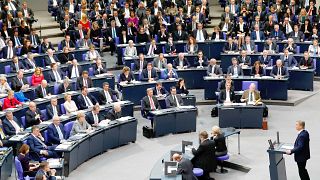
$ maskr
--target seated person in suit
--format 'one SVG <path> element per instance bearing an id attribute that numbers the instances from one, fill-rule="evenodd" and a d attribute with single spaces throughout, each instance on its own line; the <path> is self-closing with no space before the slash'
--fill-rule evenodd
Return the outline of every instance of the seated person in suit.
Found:
<path id="1" fill-rule="evenodd" d="M 94 47 L 96 46 L 92 45 L 89 47 L 89 51 L 86 53 L 86 57 L 85 60 L 89 60 L 91 61 L 96 60 L 100 58 L 101 58 L 101 57 L 98 51 L 94 49 L 96 48 Z"/>
<path id="2" fill-rule="evenodd" d="M 50 102 L 51 103 L 47 105 L 46 108 L 47 116 L 49 120 L 53 118 L 55 116 L 60 116 L 61 114 L 60 107 L 59 107 L 57 98 L 53 97 L 55 98 L 51 98 Z"/>
<path id="3" fill-rule="evenodd" d="M 296 50 L 297 46 L 298 45 L 294 44 L 294 40 L 292 38 L 288 38 L 287 44 L 284 45 L 284 49 L 286 49 L 290 52 L 294 54 L 296 53 Z"/>
<path id="4" fill-rule="evenodd" d="M 270 73 L 270 76 L 275 77 L 273 78 L 280 79 L 285 78 L 289 76 L 287 68 L 283 66 L 282 62 L 279 58 L 276 62 L 276 65 L 274 65 Z"/>
<path id="5" fill-rule="evenodd" d="M 232 59 L 232 65 L 228 67 L 227 75 L 228 74 L 229 74 L 233 76 L 243 76 L 243 72 L 242 68 L 238 65 L 238 61 L 234 56 Z"/>
<path id="6" fill-rule="evenodd" d="M 178 163 L 177 174 L 181 174 L 182 175 L 182 179 L 187 180 L 195 180 L 197 179 L 193 173 L 193 167 L 192 162 L 188 159 L 183 157 L 182 155 L 175 153 L 172 157 L 173 161 L 179 162 Z"/>
<path id="7" fill-rule="evenodd" d="M 95 97 L 91 95 L 88 91 L 88 88 L 85 86 L 84 85 L 81 89 L 81 93 L 77 98 L 78 106 L 80 111 L 81 110 L 88 109 L 88 108 L 94 106 L 92 105 L 98 104 L 98 102 Z"/>
<path id="8" fill-rule="evenodd" d="M 289 54 L 289 50 L 288 49 L 284 49 L 284 51 L 283 55 L 280 56 L 280 58 L 282 61 L 284 66 L 287 67 L 296 67 L 298 63 L 297 62 L 295 58 L 294 59 L 293 55 Z"/>
<path id="9" fill-rule="evenodd" d="M 102 114 L 101 112 L 100 114 L 100 106 L 98 105 L 94 105 L 91 112 L 88 112 L 86 115 L 86 121 L 92 126 L 98 126 L 101 121 L 105 119 L 105 118 Z"/>
<path id="10" fill-rule="evenodd" d="M 54 169 L 50 169 L 49 162 L 45 161 L 44 161 L 40 163 L 39 169 L 36 174 L 36 179 L 47 180 L 56 180 L 55 173 L 56 175 L 56 170 Z"/>
<path id="11" fill-rule="evenodd" d="M 12 61 L 12 63 L 10 65 L 10 73 L 15 73 L 19 71 L 21 68 L 21 70 L 26 69 L 21 61 L 20 62 L 17 56 L 13 56 Z"/>
<path id="12" fill-rule="evenodd" d="M 113 105 L 113 109 L 109 110 L 106 116 L 106 119 L 113 120 L 114 120 L 118 119 L 122 117 L 121 105 L 118 103 L 114 103 Z"/>
<path id="13" fill-rule="evenodd" d="M 194 54 L 198 52 L 198 46 L 194 37 L 190 36 L 189 35 L 188 42 L 186 45 L 186 51 L 190 54 Z"/>
<path id="14" fill-rule="evenodd" d="M 165 49 L 166 53 L 171 54 L 175 54 L 176 52 L 176 48 L 173 41 L 173 38 L 170 36 L 168 39 L 168 43 L 165 44 Z"/>
<path id="15" fill-rule="evenodd" d="M 164 54 L 162 53 L 160 53 L 158 57 L 154 58 L 153 62 L 152 63 L 154 68 L 159 71 L 160 69 L 164 69 L 167 68 L 167 60 L 168 59 L 164 58 Z"/>
<path id="16" fill-rule="evenodd" d="M 244 65 L 251 66 L 251 59 L 248 55 L 247 57 L 247 51 L 243 50 L 242 49 L 241 53 L 240 57 L 239 55 L 237 59 L 240 66 Z"/>
<path id="17" fill-rule="evenodd" d="M 51 42 L 50 42 L 46 36 L 45 38 L 44 36 L 43 41 L 41 45 L 41 53 L 45 53 L 50 49 L 54 51 L 55 51 L 54 47 L 53 47 Z"/>
<path id="18" fill-rule="evenodd" d="M 175 88 L 174 86 L 170 88 L 170 95 L 166 97 L 166 106 L 167 108 L 176 107 L 183 106 L 184 103 L 182 98 L 180 94 L 177 94 L 176 86 Z"/>
<path id="19" fill-rule="evenodd" d="M 173 63 L 173 67 L 176 69 L 186 69 L 190 67 L 190 65 L 187 59 L 185 58 L 183 53 L 179 53 L 177 58 L 175 59 L 174 59 Z"/>
<path id="20" fill-rule="evenodd" d="M 216 26 L 215 28 L 214 26 L 214 30 L 213 28 L 214 32 L 212 34 L 211 40 L 215 40 L 215 41 L 219 40 L 223 40 L 224 38 L 223 34 L 218 26 Z"/>
<path id="21" fill-rule="evenodd" d="M 157 82 L 156 85 L 157 86 L 153 88 L 153 94 L 157 96 L 166 96 L 168 94 L 167 90 L 163 87 L 161 82 Z"/>
<path id="22" fill-rule="evenodd" d="M 282 41 L 285 37 L 283 32 L 279 29 L 279 25 L 277 24 L 274 25 L 274 30 L 272 30 L 269 37 L 273 39 L 274 40 L 278 41 Z"/>
<path id="23" fill-rule="evenodd" d="M 188 89 L 186 88 L 185 81 L 183 78 L 180 78 L 178 81 L 176 86 L 177 94 L 183 94 L 188 95 L 189 93 Z"/>
<path id="24" fill-rule="evenodd" d="M 249 54 L 251 54 L 255 52 L 256 51 L 255 48 L 255 43 L 252 41 L 251 40 L 250 36 L 246 36 L 245 39 L 245 41 L 242 45 L 242 51 L 245 51 Z"/>
<path id="25" fill-rule="evenodd" d="M 304 37 L 304 33 L 300 31 L 299 30 L 299 24 L 295 24 L 297 25 L 294 25 L 294 29 L 293 30 L 290 34 L 289 36 L 291 39 L 292 37 L 294 41 L 297 42 L 303 42 L 305 38 Z M 318 38 L 317 36 L 316 38 Z"/>
<path id="26" fill-rule="evenodd" d="M 37 170 L 39 167 L 39 163 L 31 163 L 28 155 L 30 148 L 27 144 L 22 144 L 22 145 L 19 150 L 18 159 L 20 161 L 22 168 L 24 177 L 28 176 L 33 177 L 36 175 Z"/>
<path id="27" fill-rule="evenodd" d="M 230 51 L 236 51 L 238 50 L 238 46 L 234 41 L 231 36 L 229 37 L 228 38 L 228 39 L 223 48 L 223 52 L 226 53 L 228 53 Z"/>
<path id="28" fill-rule="evenodd" d="M 43 98 L 47 96 L 50 96 L 51 94 L 49 90 L 48 85 L 46 80 L 42 80 L 40 85 L 35 89 L 35 97 L 38 98 Z"/>
<path id="29" fill-rule="evenodd" d="M 8 95 L 3 101 L 2 110 L 4 110 L 10 108 L 17 108 L 22 107 L 22 103 L 15 98 L 14 95 L 14 91 L 10 90 L 8 93 Z"/>
<path id="30" fill-rule="evenodd" d="M 199 135 L 200 140 L 200 144 L 198 148 L 198 149 L 193 148 L 192 150 L 192 154 L 195 156 L 191 160 L 194 167 L 195 168 L 201 168 L 203 171 L 203 176 L 199 177 L 205 179 L 210 179 L 210 177 L 209 173 L 215 170 L 217 165 L 215 153 L 215 146 L 216 148 L 215 142 L 208 139 L 208 134 L 206 131 L 202 131 Z"/>
<path id="31" fill-rule="evenodd" d="M 53 63 L 55 63 L 60 64 L 59 59 L 52 53 L 55 52 L 51 49 L 48 49 L 47 52 L 47 56 L 45 56 L 45 65 L 48 66 L 49 66 Z"/>
<path id="32" fill-rule="evenodd" d="M 12 79 L 11 86 L 14 91 L 17 92 L 21 90 L 24 90 L 29 88 L 29 84 L 26 78 L 24 78 L 24 72 L 21 68 L 17 73 L 17 76 Z"/>
<path id="33" fill-rule="evenodd" d="M 63 64 L 68 64 L 73 63 L 71 62 L 75 59 L 73 53 L 68 51 L 70 50 L 66 47 L 63 48 L 63 54 L 62 52 L 59 56 L 59 59 L 62 65 Z"/>
<path id="34" fill-rule="evenodd" d="M 73 59 L 71 63 L 68 67 L 68 77 L 72 79 L 72 78 L 76 78 L 80 77 L 80 74 L 82 74 L 82 69 L 80 65 L 78 63 L 76 59 Z"/>
<path id="35" fill-rule="evenodd" d="M 12 136 L 18 134 L 19 132 L 23 132 L 23 128 L 21 127 L 20 123 L 14 115 L 13 117 L 13 113 L 10 111 L 6 111 L 6 117 L 3 121 L 2 124 L 3 130 L 5 134 L 5 135 L 10 136 Z"/>
<path id="36" fill-rule="evenodd" d="M 219 76 L 223 74 L 221 69 L 219 65 L 215 64 L 217 63 L 216 59 L 212 58 L 213 59 L 210 59 L 207 71 L 207 75 L 210 76 Z"/>
<path id="37" fill-rule="evenodd" d="M 49 82 L 60 82 L 65 78 L 65 74 L 60 70 L 62 69 L 58 68 L 58 64 L 57 63 L 53 63 L 50 65 L 51 69 L 48 74 L 49 74 Z"/>
<path id="38" fill-rule="evenodd" d="M 216 126 L 213 126 L 212 129 L 212 134 L 211 141 L 212 139 L 215 143 L 215 154 L 218 158 L 218 156 L 223 156 L 227 154 L 228 152 L 226 144 L 226 141 L 224 135 L 221 130 L 220 127 Z"/>
<path id="39" fill-rule="evenodd" d="M 85 86 L 85 87 L 89 88 L 93 87 L 93 83 L 91 77 L 90 79 L 88 71 L 83 71 L 82 74 L 82 76 L 78 78 L 77 79 L 77 85 L 76 85 L 78 90 L 79 90 L 83 87 Z"/>
<path id="40" fill-rule="evenodd" d="M 245 102 L 249 104 L 256 105 L 260 102 L 261 102 L 261 99 L 260 92 L 256 90 L 256 85 L 253 83 L 251 83 L 248 90 L 245 90 L 240 100 L 241 102 Z"/>
<path id="41" fill-rule="evenodd" d="M 47 129 L 48 135 L 48 143 L 53 144 L 57 144 L 55 145 L 65 142 L 65 135 L 64 126 L 60 123 L 60 119 L 59 116 L 53 116 L 52 120 L 52 124 L 49 125 Z"/>
<path id="42" fill-rule="evenodd" d="M 269 52 L 267 50 L 263 50 L 263 51 L 262 55 L 258 57 L 258 59 L 262 65 L 262 66 L 267 67 L 273 66 L 272 65 L 271 57 L 269 56 Z"/>
<path id="43" fill-rule="evenodd" d="M 312 59 L 307 51 L 304 52 L 304 57 L 300 59 L 300 69 L 314 69 L 314 64 L 313 59 Z"/>
<path id="44" fill-rule="evenodd" d="M 75 50 L 75 43 L 74 45 L 73 41 L 71 41 L 70 35 L 66 34 L 68 35 L 65 35 L 65 39 L 61 41 L 61 44 L 62 48 L 66 48 L 64 47 L 68 48 L 69 51 L 71 51 Z"/>
<path id="45" fill-rule="evenodd" d="M 119 96 L 118 92 L 114 90 L 109 87 L 109 83 L 108 82 L 104 82 L 103 85 L 103 90 L 99 92 L 99 103 L 103 104 L 101 105 L 108 104 L 119 101 L 118 96 Z"/>
<path id="46" fill-rule="evenodd" d="M 125 48 L 124 55 L 126 57 L 133 57 L 137 56 L 137 50 L 135 46 L 134 47 L 134 42 L 131 40 L 127 41 L 129 42 L 128 46 Z"/>
<path id="47" fill-rule="evenodd" d="M 268 38 L 266 41 L 266 42 L 264 46 L 264 50 L 267 50 L 269 53 L 270 54 L 278 53 L 279 51 L 277 44 L 274 42 L 273 42 L 271 38 Z"/>
<path id="48" fill-rule="evenodd" d="M 9 92 L 11 89 L 9 83 L 8 84 L 7 79 L 5 75 L 1 74 L 0 77 L 0 92 L 1 94 L 5 94 Z"/>
<path id="49" fill-rule="evenodd" d="M 147 65 L 147 61 L 145 60 L 144 55 L 145 54 L 141 53 L 140 52 L 138 61 L 135 61 L 135 69 L 136 71 L 140 71 L 140 72 L 144 70 L 145 68 L 146 70 Z"/>
<path id="50" fill-rule="evenodd" d="M 251 32 L 251 39 L 257 41 L 261 41 L 262 39 L 262 42 L 265 38 L 265 36 L 263 32 L 264 31 L 261 31 L 258 24 L 255 24 L 254 27 L 254 31 Z"/>
<path id="51" fill-rule="evenodd" d="M 125 66 L 124 68 L 123 66 L 122 72 L 119 77 L 119 83 L 122 82 L 128 83 L 135 80 L 134 75 L 131 71 L 129 67 Z"/>
<path id="52" fill-rule="evenodd" d="M 64 97 L 65 101 L 64 105 L 63 103 L 66 113 L 66 115 L 69 115 L 70 113 L 78 111 L 78 108 L 76 104 L 72 99 L 72 98 L 71 94 L 66 93 Z"/>
<path id="53" fill-rule="evenodd" d="M 39 109 L 37 108 L 35 103 L 31 101 L 29 104 L 29 108 L 26 112 L 25 114 L 26 124 L 26 128 L 36 125 L 40 124 L 41 123 L 43 118 L 41 114 Z"/>
<path id="54" fill-rule="evenodd" d="M 36 64 L 34 60 L 34 56 L 31 52 L 27 54 L 27 57 L 24 62 L 25 68 L 29 70 L 30 69 L 36 69 Z"/>
<path id="55" fill-rule="evenodd" d="M 63 83 L 60 84 L 58 88 L 58 94 L 61 94 L 72 90 L 72 88 L 70 82 L 69 82 L 70 80 L 67 76 L 66 79 L 63 80 Z"/>
<path id="56" fill-rule="evenodd" d="M 157 72 L 155 68 L 153 68 L 151 63 L 148 63 L 147 68 L 148 69 L 145 69 L 142 71 L 141 78 L 142 81 L 149 81 L 147 82 L 157 81 L 159 79 L 158 76 Z"/>
<path id="57" fill-rule="evenodd" d="M 142 100 L 141 108 L 143 113 L 143 117 L 147 117 L 150 111 L 152 111 L 156 110 L 161 109 L 160 105 L 157 99 L 153 94 L 153 89 L 151 88 L 149 88 L 146 90 L 147 94 Z M 151 120 L 151 124 L 153 125 L 153 123 Z"/>
<path id="58" fill-rule="evenodd" d="M 202 50 L 200 50 L 198 51 L 198 55 L 194 60 L 194 66 L 197 67 L 206 67 L 208 64 L 208 58 L 205 56 L 204 55 Z"/>
<path id="59" fill-rule="evenodd" d="M 7 59 L 14 58 L 12 57 L 17 56 L 17 49 L 13 46 L 13 42 L 10 40 L 8 40 L 7 46 L 3 47 L 2 51 L 3 55 L 3 58 Z"/>
<path id="60" fill-rule="evenodd" d="M 320 54 L 320 48 L 318 42 L 317 38 L 316 40 L 315 38 L 310 46 L 309 44 L 308 51 L 308 53 L 315 56 L 319 54 Z"/>
<path id="61" fill-rule="evenodd" d="M 264 70 L 262 66 L 261 65 L 260 61 L 256 61 L 251 69 L 251 76 L 258 77 L 264 76 L 265 72 L 264 74 Z"/>
<path id="62" fill-rule="evenodd" d="M 70 137 L 75 135 L 79 133 L 89 133 L 91 130 L 92 129 L 90 124 L 87 122 L 85 118 L 85 114 L 83 112 L 79 112 L 77 115 L 77 118 L 75 122 L 74 120 L 74 123 L 70 133 Z"/>
<path id="63" fill-rule="evenodd" d="M 163 73 L 164 73 L 164 79 L 172 79 L 170 78 L 178 79 L 178 75 L 175 69 L 173 69 L 172 65 L 170 62 L 167 66 L 167 70 L 166 68 Z"/>
<path id="64" fill-rule="evenodd" d="M 58 154 L 54 151 L 54 150 L 56 146 L 47 146 L 44 141 L 44 139 L 41 134 L 40 132 L 40 128 L 39 127 L 34 125 L 31 129 L 31 134 L 27 139 L 27 143 L 30 147 L 30 150 L 37 153 L 37 154 L 45 156 L 47 158 L 59 158 Z"/>
<path id="65" fill-rule="evenodd" d="M 161 51 L 162 53 L 162 49 L 159 49 L 161 48 L 157 46 L 156 43 L 155 39 L 152 39 L 149 45 L 148 43 L 146 46 L 146 52 L 148 56 L 152 56 L 160 53 Z"/>
<path id="66" fill-rule="evenodd" d="M 96 61 L 96 62 L 93 66 L 94 71 L 94 75 L 103 74 L 108 72 L 106 67 L 104 63 L 102 63 L 102 61 L 99 57 Z"/>
<path id="67" fill-rule="evenodd" d="M 219 91 L 221 91 L 225 89 L 226 88 L 226 84 L 230 83 L 231 87 L 231 90 L 234 91 L 234 83 L 232 79 L 232 76 L 230 74 L 226 74 L 225 77 L 225 79 L 221 81 L 220 82 L 220 86 L 218 88 Z"/>
<path id="68" fill-rule="evenodd" d="M 32 74 L 32 78 L 31 85 L 34 86 L 38 86 L 42 81 L 43 79 L 44 81 L 44 76 L 42 72 L 42 69 L 39 67 L 38 66 L 35 70 L 33 76 Z"/>
<path id="69" fill-rule="evenodd" d="M 231 103 L 235 101 L 235 94 L 233 90 L 231 88 L 231 84 L 230 82 L 225 84 L 225 89 L 220 90 L 219 98 L 219 102 L 222 103 Z"/>

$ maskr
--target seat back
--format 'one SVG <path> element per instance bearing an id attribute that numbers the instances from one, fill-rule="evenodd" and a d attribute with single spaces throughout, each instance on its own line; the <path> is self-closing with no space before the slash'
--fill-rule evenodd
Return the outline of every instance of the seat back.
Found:
<path id="1" fill-rule="evenodd" d="M 28 80 L 29 85 L 32 85 L 32 76 L 28 76 L 27 78 L 26 76 L 27 82 Z"/>
<path id="2" fill-rule="evenodd" d="M 256 89 L 258 90 L 258 82 L 256 81 L 243 81 L 242 84 L 242 89 L 243 91 L 249 89 L 250 84 L 253 83 L 256 85 Z"/>
<path id="3" fill-rule="evenodd" d="M 89 76 L 94 76 L 94 71 L 93 67 L 90 67 L 88 70 Z"/>
<path id="4" fill-rule="evenodd" d="M 54 87 L 54 92 L 53 90 L 54 95 L 57 95 L 59 91 L 59 84 L 57 83 L 55 83 L 53 89 Z"/>
<path id="5" fill-rule="evenodd" d="M 299 54 L 300 54 L 300 46 L 297 46 L 296 49 L 296 53 Z"/>
<path id="6" fill-rule="evenodd" d="M 131 71 L 134 71 L 135 65 L 136 64 L 132 62 L 130 65 Z"/>
<path id="7" fill-rule="evenodd" d="M 10 65 L 6 65 L 4 68 L 5 70 L 5 74 L 9 74 L 11 72 Z"/>
<path id="8" fill-rule="evenodd" d="M 21 123 L 24 128 L 26 128 L 26 121 L 25 116 L 22 116 L 21 119 Z"/>
<path id="9" fill-rule="evenodd" d="M 87 56 L 87 54 L 85 53 L 83 54 L 82 55 L 82 61 L 85 61 Z"/>
<path id="10" fill-rule="evenodd" d="M 48 131 L 46 129 L 43 133 L 43 137 L 46 144 L 48 143 Z"/>
<path id="11" fill-rule="evenodd" d="M 43 120 L 46 120 L 44 121 L 48 120 L 47 111 L 46 109 L 42 109 L 44 110 L 40 110 L 41 115 L 43 116 Z"/>
<path id="12" fill-rule="evenodd" d="M 21 163 L 16 155 L 15 160 L 15 167 L 17 171 L 18 180 L 24 180 L 23 173 L 23 169 Z"/>
<path id="13" fill-rule="evenodd" d="M 62 114 L 66 114 L 66 110 L 65 109 L 64 104 L 60 104 L 60 109 Z"/>
<path id="14" fill-rule="evenodd" d="M 64 125 L 64 129 L 66 137 L 66 139 L 68 139 L 70 135 L 70 133 L 74 123 L 74 121 L 70 121 L 72 122 L 69 122 Z"/>

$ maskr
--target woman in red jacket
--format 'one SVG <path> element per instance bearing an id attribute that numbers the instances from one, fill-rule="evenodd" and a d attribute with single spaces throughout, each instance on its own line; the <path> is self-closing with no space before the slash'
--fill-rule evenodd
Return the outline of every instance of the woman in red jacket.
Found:
<path id="1" fill-rule="evenodd" d="M 32 86 L 38 86 L 42 81 L 43 79 L 44 81 L 44 78 L 41 68 L 37 67 L 35 70 L 34 74 L 32 76 Z"/>
<path id="2" fill-rule="evenodd" d="M 15 98 L 14 95 L 14 91 L 10 90 L 8 93 L 8 94 L 7 98 L 4 99 L 3 106 L 3 110 L 7 109 L 8 108 L 14 108 L 21 107 L 22 105 L 22 103 Z"/>

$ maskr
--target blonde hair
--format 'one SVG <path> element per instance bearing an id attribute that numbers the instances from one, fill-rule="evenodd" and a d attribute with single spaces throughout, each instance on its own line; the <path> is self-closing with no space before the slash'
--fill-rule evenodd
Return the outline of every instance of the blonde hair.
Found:
<path id="1" fill-rule="evenodd" d="M 213 135 L 220 135 L 221 134 L 221 130 L 220 127 L 216 126 L 214 126 L 213 125 L 212 130 Z"/>

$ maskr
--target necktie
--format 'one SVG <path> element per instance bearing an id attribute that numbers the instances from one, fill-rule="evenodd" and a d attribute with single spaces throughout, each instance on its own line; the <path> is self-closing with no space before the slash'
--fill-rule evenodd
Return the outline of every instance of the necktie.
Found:
<path id="1" fill-rule="evenodd" d="M 275 36 L 278 37 L 278 32 L 275 32 Z"/>
<path id="2" fill-rule="evenodd" d="M 84 79 L 83 78 L 84 86 L 88 87 L 87 82 L 87 81 L 88 80 Z"/>
<path id="3" fill-rule="evenodd" d="M 47 145 L 46 147 L 45 143 L 42 142 L 38 137 L 34 136 L 36 138 L 34 139 L 38 139 L 37 140 L 43 147 L 43 148 L 47 149 Z"/>
<path id="4" fill-rule="evenodd" d="M 64 138 L 61 130 L 59 126 L 56 126 L 56 127 L 60 141 L 61 140 L 65 139 Z"/>
<path id="5" fill-rule="evenodd" d="M 17 133 L 18 132 L 20 131 L 20 128 L 18 124 L 13 120 L 9 120 L 9 121 L 14 127 Z"/>
<path id="6" fill-rule="evenodd" d="M 38 45 L 36 39 L 35 35 L 33 35 L 33 37 L 34 45 L 37 46 Z"/>
<path id="7" fill-rule="evenodd" d="M 94 123 L 97 124 L 99 123 L 98 115 L 97 114 L 93 114 L 94 118 Z"/>
<path id="8" fill-rule="evenodd" d="M 278 70 L 278 76 L 281 76 L 281 67 L 279 67 Z"/>
<path id="9" fill-rule="evenodd" d="M 54 71 L 56 82 L 60 81 L 61 79 L 59 73 L 56 71 Z"/>
<path id="10" fill-rule="evenodd" d="M 106 103 L 109 104 L 107 103 L 112 103 L 112 99 L 108 91 L 105 91 Z"/>
<path id="11" fill-rule="evenodd" d="M 19 80 L 22 86 L 24 85 L 23 81 L 24 80 L 20 79 Z"/>
<path id="12" fill-rule="evenodd" d="M 42 88 L 43 93 L 43 97 L 46 97 L 46 92 L 45 88 Z"/>
<path id="13" fill-rule="evenodd" d="M 151 99 L 153 98 L 149 96 L 149 99 L 151 110 L 155 110 L 156 109 L 154 103 L 153 99 Z"/>
<path id="14" fill-rule="evenodd" d="M 53 115 L 56 116 L 58 116 L 58 114 L 56 106 L 52 106 L 53 111 Z"/>
<path id="15" fill-rule="evenodd" d="M 148 79 L 151 79 L 151 72 L 152 71 L 148 70 Z"/>
<path id="16" fill-rule="evenodd" d="M 143 61 L 140 61 L 140 72 L 143 68 Z"/>
<path id="17" fill-rule="evenodd" d="M 211 74 L 214 74 L 215 65 L 212 66 Z"/>
<path id="18" fill-rule="evenodd" d="M 16 71 L 17 73 L 19 71 L 19 67 L 18 63 L 15 63 Z"/>
<path id="19" fill-rule="evenodd" d="M 10 46 L 8 49 L 9 53 L 8 51 L 8 57 L 6 58 L 12 58 L 12 53 L 11 52 L 12 50 Z"/>
<path id="20" fill-rule="evenodd" d="M 289 31 L 289 27 L 290 26 L 286 25 L 286 32 L 288 35 Z"/>
<path id="21" fill-rule="evenodd" d="M 5 138 L 5 135 L 3 131 L 2 127 L 0 127 L 0 135 L 2 140 L 6 139 Z"/>
<path id="22" fill-rule="evenodd" d="M 82 30 L 79 30 L 80 38 L 81 39 L 83 39 L 83 35 Z"/>
<path id="23" fill-rule="evenodd" d="M 78 70 L 77 66 L 73 66 L 75 67 L 75 74 L 77 78 L 79 76 L 78 71 Z"/>
<path id="24" fill-rule="evenodd" d="M 85 102 L 87 106 L 88 107 L 92 106 L 92 104 L 90 100 L 87 96 L 84 96 Z"/>
<path id="25" fill-rule="evenodd" d="M 250 102 L 254 101 L 253 100 L 253 96 L 252 92 L 250 92 L 249 101 Z"/>
<path id="26" fill-rule="evenodd" d="M 116 32 L 114 26 L 112 29 L 113 33 L 112 31 L 113 36 L 112 34 L 113 38 L 112 36 L 113 39 L 116 38 Z"/>

